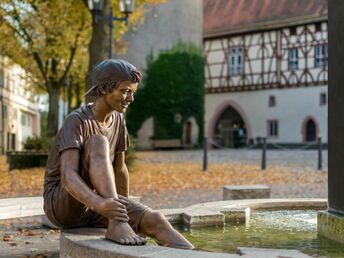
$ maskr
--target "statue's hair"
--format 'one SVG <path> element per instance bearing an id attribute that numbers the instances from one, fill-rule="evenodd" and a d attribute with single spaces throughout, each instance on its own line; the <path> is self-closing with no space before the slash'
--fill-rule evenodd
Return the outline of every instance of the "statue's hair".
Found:
<path id="1" fill-rule="evenodd" d="M 107 93 L 109 93 L 113 91 L 114 89 L 118 87 L 121 82 L 122 81 L 104 81 L 106 82 L 101 82 L 97 84 L 97 85 L 90 94 L 90 95 L 97 96 L 101 96 L 104 91 Z M 135 70 L 132 70 L 130 74 L 132 83 L 138 83 L 141 81 L 142 75 L 139 71 Z"/>
<path id="2" fill-rule="evenodd" d="M 117 88 L 120 83 L 124 81 L 129 81 L 133 83 L 140 83 L 142 75 L 135 66 L 124 60 L 120 59 L 108 59 L 101 62 L 93 69 L 92 74 L 92 86 L 85 94 L 85 96 L 101 96 L 104 92 L 108 93 L 112 92 L 116 88 Z"/>

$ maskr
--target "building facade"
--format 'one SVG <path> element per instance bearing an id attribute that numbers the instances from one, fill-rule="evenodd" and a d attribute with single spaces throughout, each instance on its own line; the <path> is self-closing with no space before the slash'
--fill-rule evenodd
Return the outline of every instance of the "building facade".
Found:
<path id="1" fill-rule="evenodd" d="M 204 0 L 203 43 L 206 64 L 205 68 L 206 82 L 205 86 L 206 98 L 205 132 L 209 140 L 216 145 L 228 147 L 237 147 L 246 143 L 255 143 L 266 137 L 270 143 L 296 144 L 313 142 L 321 137 L 323 142 L 327 142 L 327 93 L 328 73 L 327 0 L 282 0 L 278 1 L 268 0 L 235 0 L 231 1 L 221 0 Z"/>
<path id="2" fill-rule="evenodd" d="M 18 65 L 11 63 L 9 59 L 0 56 L 0 153 L 5 155 L 6 151 L 17 150 L 23 150 L 23 142 L 28 138 L 26 137 L 40 136 L 40 117 L 37 104 L 35 99 L 36 95 L 33 91 L 28 89 L 28 85 L 26 79 L 26 72 Z"/>

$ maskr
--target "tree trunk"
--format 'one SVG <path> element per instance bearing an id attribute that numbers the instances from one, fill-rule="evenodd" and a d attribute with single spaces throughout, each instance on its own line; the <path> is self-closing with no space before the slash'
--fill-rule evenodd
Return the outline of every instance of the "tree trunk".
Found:
<path id="1" fill-rule="evenodd" d="M 109 16 L 109 12 L 111 5 L 111 0 L 105 0 L 103 6 L 102 12 L 92 12 L 92 35 L 91 40 L 89 46 L 89 62 L 88 73 L 86 79 L 86 87 L 85 92 L 90 87 L 91 83 L 91 74 L 93 67 L 101 61 L 107 58 L 107 48 L 109 39 L 108 38 L 108 20 L 103 18 Z"/>
<path id="2" fill-rule="evenodd" d="M 49 106 L 47 126 L 47 132 L 48 136 L 55 136 L 58 130 L 59 107 L 59 100 L 60 90 L 61 86 L 56 83 L 51 83 L 48 93 L 49 95 Z"/>
<path id="3" fill-rule="evenodd" d="M 80 107 L 82 103 L 82 100 L 80 95 L 81 89 L 80 83 L 78 81 L 75 85 L 75 89 L 76 103 L 76 107 L 75 105 L 74 109 Z"/>

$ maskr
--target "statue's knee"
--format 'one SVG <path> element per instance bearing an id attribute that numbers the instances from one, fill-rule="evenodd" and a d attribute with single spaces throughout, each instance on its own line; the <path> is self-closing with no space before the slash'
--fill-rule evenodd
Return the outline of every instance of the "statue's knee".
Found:
<path id="1" fill-rule="evenodd" d="M 87 157 L 91 159 L 94 158 L 96 159 L 107 158 L 109 154 L 109 145 L 108 140 L 105 136 L 101 135 L 91 135 L 87 140 L 84 145 L 84 150 L 86 154 L 86 158 Z"/>

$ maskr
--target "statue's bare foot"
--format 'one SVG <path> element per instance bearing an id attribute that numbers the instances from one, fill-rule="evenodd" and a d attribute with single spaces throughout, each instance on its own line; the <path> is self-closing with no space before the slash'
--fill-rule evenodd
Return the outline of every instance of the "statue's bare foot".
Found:
<path id="1" fill-rule="evenodd" d="M 136 234 L 135 233 L 129 225 L 128 223 L 111 220 L 110 219 L 107 231 L 105 235 L 106 238 L 120 244 L 125 245 L 142 245 L 146 244 L 146 240 Z"/>

